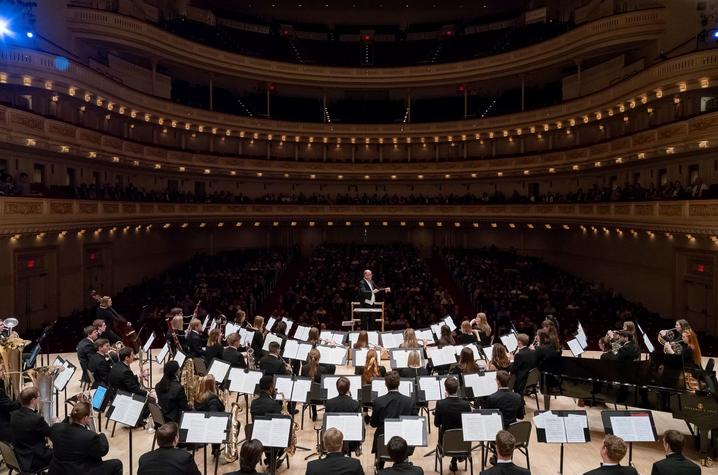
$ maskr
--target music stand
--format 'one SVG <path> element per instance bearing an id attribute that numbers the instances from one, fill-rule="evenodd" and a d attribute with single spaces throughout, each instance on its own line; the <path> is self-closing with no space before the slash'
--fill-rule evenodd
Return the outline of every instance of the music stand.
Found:
<path id="1" fill-rule="evenodd" d="M 214 376 L 216 382 L 219 386 L 226 381 L 231 366 L 229 362 L 220 359 L 215 357 L 213 358 L 207 371 L 207 374 Z"/>
<path id="2" fill-rule="evenodd" d="M 53 386 L 55 390 L 56 408 L 56 413 L 59 417 L 59 392 L 63 392 L 66 400 L 67 400 L 67 395 L 66 391 L 67 385 L 76 371 L 76 367 L 70 362 L 58 355 L 53 363 L 53 367 L 58 367 L 62 368 L 62 371 L 56 372 L 53 381 Z M 67 416 L 67 409 L 65 405 L 65 416 Z"/>
<path id="3" fill-rule="evenodd" d="M 158 365 L 161 365 L 166 358 L 170 351 L 170 349 L 169 342 L 166 342 L 156 357 L 156 361 Z"/>
<path id="4" fill-rule="evenodd" d="M 288 447 L 292 428 L 292 419 L 289 415 L 273 414 L 265 416 L 259 416 L 254 418 L 251 438 L 260 440 L 264 447 L 270 449 L 270 472 L 272 475 L 276 473 L 276 462 L 275 451 L 278 449 L 285 449 Z"/>
<path id="5" fill-rule="evenodd" d="M 473 398 L 488 396 L 498 391 L 498 384 L 496 380 L 496 371 L 486 371 L 482 373 L 471 373 L 462 375 L 463 383 L 462 385 L 467 389 L 471 389 Z"/>
<path id="6" fill-rule="evenodd" d="M 239 396 L 244 394 L 246 407 L 249 407 L 249 395 L 255 394 L 257 386 L 263 374 L 261 371 L 250 370 L 248 369 L 232 367 L 229 371 L 228 378 L 230 382 L 229 387 L 229 391 L 237 393 L 237 402 L 239 402 Z M 245 410 L 246 424 L 248 424 L 250 410 Z"/>
<path id="7" fill-rule="evenodd" d="M 181 443 L 203 444 L 204 460 L 203 467 L 205 475 L 207 474 L 207 444 L 220 444 L 225 442 L 230 428 L 231 420 L 231 414 L 226 412 L 212 412 L 184 411 L 181 415 L 179 427 L 179 438 Z M 215 460 L 215 472 L 216 474 L 219 459 L 218 456 Z"/>
<path id="8" fill-rule="evenodd" d="M 156 338 L 155 332 L 153 331 L 148 338 L 141 350 L 147 355 L 147 360 L 149 360 L 149 386 L 153 388 L 152 379 L 152 365 L 151 346 L 154 342 Z"/>
<path id="9" fill-rule="evenodd" d="M 146 396 L 132 394 L 121 390 L 118 390 L 107 412 L 107 416 L 109 420 L 120 423 L 130 428 L 129 433 L 129 472 L 133 474 L 133 442 L 132 429 L 139 426 L 140 420 L 147 401 Z"/>
<path id="10" fill-rule="evenodd" d="M 399 436 L 404 439 L 409 447 L 425 447 L 428 445 L 427 422 L 425 416 L 401 416 L 397 419 L 393 419 L 389 418 L 384 420 L 384 442 L 386 446 L 392 437 Z"/>
<path id="11" fill-rule="evenodd" d="M 325 414 L 318 438 L 330 428 L 335 428 L 341 432 L 345 443 L 344 449 L 346 453 L 350 453 L 352 447 L 361 446 L 365 439 L 365 431 L 362 412 L 356 413 L 331 413 Z M 346 444 L 348 442 L 353 442 L 356 444 Z"/>
<path id="12" fill-rule="evenodd" d="M 371 401 L 373 402 L 376 398 L 387 394 L 388 390 L 385 383 L 385 379 L 380 377 L 371 379 Z M 415 382 L 414 378 L 400 378 L 400 382 L 398 391 L 405 396 L 414 398 L 414 388 Z"/>
<path id="13" fill-rule="evenodd" d="M 478 442 L 481 449 L 482 471 L 485 467 L 487 442 L 494 442 L 496 438 L 496 434 L 503 429 L 503 421 L 501 411 L 493 409 L 480 409 L 467 413 L 461 413 L 462 427 L 462 434 L 464 441 L 471 442 Z"/>
<path id="14" fill-rule="evenodd" d="M 622 438 L 629 446 L 629 465 L 632 465 L 632 446 L 633 442 L 654 442 L 658 439 L 655 426 L 651 411 L 631 410 L 624 410 L 622 411 L 602 411 L 601 416 L 604 427 L 605 434 L 613 434 Z"/>
<path id="15" fill-rule="evenodd" d="M 591 441 L 587 415 L 585 410 L 577 411 L 534 411 L 534 424 L 536 428 L 537 442 L 546 443 L 560 443 L 560 465 L 559 474 L 563 474 L 564 450 L 564 445 L 570 443 L 585 443 Z"/>
<path id="16" fill-rule="evenodd" d="M 102 433 L 102 424 L 101 422 L 102 412 L 104 412 L 109 401 L 109 392 L 107 387 L 99 385 L 92 394 L 91 403 L 92 409 L 96 411 L 98 416 L 98 430 Z"/>

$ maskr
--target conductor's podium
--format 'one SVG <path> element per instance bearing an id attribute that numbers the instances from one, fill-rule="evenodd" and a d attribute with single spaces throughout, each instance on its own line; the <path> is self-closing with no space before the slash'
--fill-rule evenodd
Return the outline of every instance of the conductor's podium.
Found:
<path id="1" fill-rule="evenodd" d="M 375 314 L 374 323 L 380 323 L 381 327 L 381 332 L 384 332 L 385 323 L 384 322 L 384 302 L 375 302 L 374 307 L 361 307 L 359 302 L 351 302 L 351 320 L 343 321 L 341 326 L 350 327 L 353 332 L 356 324 L 361 324 L 361 315 L 368 313 Z"/>

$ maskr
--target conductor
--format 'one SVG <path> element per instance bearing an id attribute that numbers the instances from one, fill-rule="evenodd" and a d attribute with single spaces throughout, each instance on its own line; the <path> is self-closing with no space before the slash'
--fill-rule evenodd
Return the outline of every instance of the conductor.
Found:
<path id="1" fill-rule="evenodd" d="M 388 293 L 392 290 L 388 287 L 379 288 L 375 285 L 372 279 L 372 270 L 366 269 L 363 273 L 363 278 L 359 284 L 360 308 L 370 308 L 374 307 L 376 300 L 376 294 L 383 292 Z M 361 317 L 362 322 L 361 327 L 369 331 L 372 318 L 372 312 L 362 312 Z"/>

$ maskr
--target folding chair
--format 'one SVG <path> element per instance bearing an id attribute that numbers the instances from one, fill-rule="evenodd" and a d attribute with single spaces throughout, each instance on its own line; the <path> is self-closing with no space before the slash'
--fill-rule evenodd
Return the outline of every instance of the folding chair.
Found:
<path id="1" fill-rule="evenodd" d="M 439 473 L 443 475 L 443 457 L 448 457 L 465 458 L 465 469 L 467 462 L 470 467 L 470 474 L 473 475 L 473 460 L 471 456 L 471 442 L 464 441 L 463 436 L 463 431 L 461 428 L 445 430 L 443 435 L 437 444 L 435 454 L 435 472 L 438 463 L 439 469 Z"/>

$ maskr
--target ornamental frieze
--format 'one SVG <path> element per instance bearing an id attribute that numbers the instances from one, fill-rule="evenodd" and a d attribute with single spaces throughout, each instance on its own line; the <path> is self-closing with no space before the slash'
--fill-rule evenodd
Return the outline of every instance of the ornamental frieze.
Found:
<path id="1" fill-rule="evenodd" d="M 76 132 L 76 127 L 69 126 L 56 122 L 50 122 L 47 127 L 48 133 L 53 134 L 60 135 L 64 137 L 74 137 Z"/>
<path id="2" fill-rule="evenodd" d="M 42 202 L 19 202 L 14 201 L 5 203 L 4 212 L 5 215 L 27 215 L 42 214 Z"/>
<path id="3" fill-rule="evenodd" d="M 99 206 L 98 203 L 93 203 L 79 202 L 78 205 L 78 212 L 81 214 L 96 214 L 98 211 Z"/>
<path id="4" fill-rule="evenodd" d="M 10 113 L 10 121 L 11 123 L 20 125 L 26 128 L 38 130 L 43 130 L 44 119 L 37 117 L 35 117 L 23 114 L 21 115 L 17 113 Z"/>
<path id="5" fill-rule="evenodd" d="M 673 124 L 661 127 L 662 128 L 657 129 L 658 136 L 660 140 L 672 139 L 681 136 L 685 136 L 688 132 L 688 124 L 684 123 L 679 124 Z"/>
<path id="6" fill-rule="evenodd" d="M 50 214 L 62 214 L 60 215 L 71 214 L 73 211 L 73 202 L 50 202 L 49 205 Z"/>

